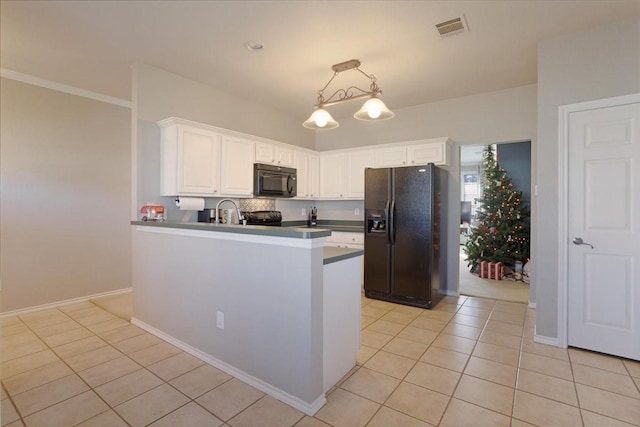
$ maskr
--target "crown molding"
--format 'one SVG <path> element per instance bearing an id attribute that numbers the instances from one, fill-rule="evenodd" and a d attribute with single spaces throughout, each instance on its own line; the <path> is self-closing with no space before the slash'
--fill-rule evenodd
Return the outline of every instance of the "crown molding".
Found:
<path id="1" fill-rule="evenodd" d="M 126 100 L 109 96 L 83 89 L 44 79 L 4 68 L 0 68 L 0 77 L 6 78 L 37 86 L 78 96 L 123 107 L 131 109 L 132 105 L 131 101 Z"/>

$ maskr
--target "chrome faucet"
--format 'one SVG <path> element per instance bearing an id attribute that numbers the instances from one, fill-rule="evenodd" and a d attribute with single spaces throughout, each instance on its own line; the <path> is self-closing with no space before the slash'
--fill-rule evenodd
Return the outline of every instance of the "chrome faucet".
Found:
<path id="1" fill-rule="evenodd" d="M 214 222 L 217 223 L 221 222 L 219 219 L 220 206 L 222 203 L 226 201 L 231 202 L 234 206 L 236 210 L 238 218 L 238 224 L 242 224 L 243 217 L 242 216 L 239 208 L 237 204 L 231 199 L 221 199 L 217 204 L 215 210 L 215 218 Z"/>

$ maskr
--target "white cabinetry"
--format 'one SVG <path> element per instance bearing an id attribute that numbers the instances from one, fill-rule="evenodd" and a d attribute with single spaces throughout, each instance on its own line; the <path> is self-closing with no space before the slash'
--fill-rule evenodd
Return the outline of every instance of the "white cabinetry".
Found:
<path id="1" fill-rule="evenodd" d="M 296 151 L 294 154 L 294 166 L 297 171 L 297 194 L 296 198 L 301 199 L 313 199 L 318 197 L 319 189 L 319 155 L 311 154 L 301 151 Z"/>
<path id="2" fill-rule="evenodd" d="M 320 159 L 320 197 L 324 199 L 364 199 L 364 168 L 374 166 L 374 153 L 370 150 L 322 155 Z"/>
<path id="3" fill-rule="evenodd" d="M 187 195 L 216 196 L 220 194 L 219 182 L 220 146 L 221 135 L 208 130 L 177 123 L 171 119 L 160 122 L 162 139 L 161 144 L 161 184 L 160 193 L 164 196 Z"/>
<path id="4" fill-rule="evenodd" d="M 444 165 L 447 163 L 446 148 L 446 142 L 438 142 L 420 143 L 417 141 L 410 145 L 388 147 L 375 150 L 375 163 L 376 167 L 397 167 L 413 165 L 424 165 L 429 163 L 433 163 L 437 165 Z"/>
<path id="5" fill-rule="evenodd" d="M 374 166 L 374 154 L 372 150 L 347 153 L 347 157 L 346 190 L 346 197 L 352 199 L 364 199 L 364 172 L 365 168 Z"/>
<path id="6" fill-rule="evenodd" d="M 431 143 L 427 144 L 423 144 L 411 145 L 407 147 L 408 157 L 410 164 L 422 165 L 432 163 L 439 165 L 446 164 L 446 147 L 444 143 Z"/>
<path id="7" fill-rule="evenodd" d="M 364 233 L 338 232 L 332 232 L 332 234 L 327 237 L 326 244 L 328 246 L 346 248 L 360 249 L 364 250 Z M 360 262 L 360 278 L 362 291 L 364 291 L 363 284 L 364 286 L 364 257 L 361 257 Z"/>
<path id="8" fill-rule="evenodd" d="M 407 152 L 406 147 L 402 146 L 403 147 L 393 147 L 383 148 L 375 150 L 375 163 L 376 167 L 390 167 L 405 166 L 407 162 Z"/>
<path id="9" fill-rule="evenodd" d="M 345 248 L 349 248 L 364 249 L 364 233 L 338 232 L 332 232 L 332 234 L 327 237 L 326 244 L 328 246 Z"/>
<path id="10" fill-rule="evenodd" d="M 320 156 L 318 155 L 310 154 L 308 157 L 308 163 L 309 179 L 308 184 L 309 198 L 315 199 L 319 197 L 320 175 Z"/>
<path id="11" fill-rule="evenodd" d="M 345 153 L 340 153 L 338 154 L 332 154 L 322 155 L 320 158 L 320 184 L 319 188 L 320 192 L 320 198 L 329 199 L 341 199 L 345 198 L 346 159 Z"/>
<path id="12" fill-rule="evenodd" d="M 225 135 L 222 139 L 221 164 L 221 189 L 222 195 L 229 196 L 251 196 L 253 191 L 253 182 L 254 142 L 249 140 Z"/>
<path id="13" fill-rule="evenodd" d="M 256 143 L 255 154 L 255 158 L 256 162 L 260 163 L 273 164 L 282 166 L 291 167 L 294 165 L 294 154 L 293 150 L 282 146 L 259 142 L 261 143 Z"/>

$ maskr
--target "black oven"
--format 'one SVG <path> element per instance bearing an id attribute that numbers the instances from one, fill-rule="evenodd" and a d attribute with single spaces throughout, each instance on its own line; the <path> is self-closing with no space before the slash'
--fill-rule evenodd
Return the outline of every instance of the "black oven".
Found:
<path id="1" fill-rule="evenodd" d="M 296 196 L 297 192 L 297 186 L 296 169 L 271 165 L 255 163 L 254 166 L 254 197 L 290 198 Z"/>

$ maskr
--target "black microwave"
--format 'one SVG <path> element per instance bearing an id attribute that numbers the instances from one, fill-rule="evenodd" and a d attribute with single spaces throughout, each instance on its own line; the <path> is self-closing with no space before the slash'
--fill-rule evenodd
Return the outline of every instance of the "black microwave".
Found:
<path id="1" fill-rule="evenodd" d="M 254 166 L 254 197 L 288 198 L 295 197 L 297 193 L 297 184 L 296 169 L 272 165 L 256 163 Z"/>

